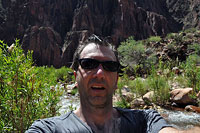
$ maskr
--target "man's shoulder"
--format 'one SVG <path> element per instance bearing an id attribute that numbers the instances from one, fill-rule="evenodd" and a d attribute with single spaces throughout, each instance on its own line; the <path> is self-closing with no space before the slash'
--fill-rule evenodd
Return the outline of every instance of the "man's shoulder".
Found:
<path id="1" fill-rule="evenodd" d="M 166 122 L 160 115 L 156 110 L 148 109 L 150 110 L 139 110 L 129 109 L 115 108 L 118 110 L 122 117 L 122 127 L 124 131 L 131 132 L 133 128 L 132 127 L 136 127 L 135 128 L 134 132 L 143 132 L 152 133 L 157 132 L 163 128 L 169 126 Z M 130 130 L 129 131 L 129 127 L 131 127 Z"/>
<path id="2" fill-rule="evenodd" d="M 144 119 L 147 123 L 147 121 L 151 121 L 150 120 L 155 118 L 162 119 L 162 118 L 159 113 L 155 110 L 151 109 L 143 110 L 134 109 L 130 109 L 116 108 L 121 115 L 122 116 L 124 116 L 130 119 L 133 119 L 134 121 L 138 119 L 143 121 Z"/>
<path id="3" fill-rule="evenodd" d="M 72 112 L 69 112 L 63 115 L 51 117 L 37 120 L 33 123 L 35 124 L 36 122 L 36 124 L 41 123 L 45 125 L 50 125 L 48 124 L 54 125 L 58 125 L 60 123 L 66 122 L 72 120 L 70 119 L 74 119 L 74 116 Z"/>
<path id="4" fill-rule="evenodd" d="M 39 132 L 50 132 L 55 133 L 56 131 L 58 126 L 62 127 L 62 123 L 64 122 L 64 124 L 66 120 L 66 123 L 72 114 L 73 113 L 69 112 L 68 113 L 64 115 L 58 116 L 47 118 L 41 119 L 34 121 L 34 122 L 31 126 L 26 132 L 26 133 Z"/>
<path id="5" fill-rule="evenodd" d="M 58 116 L 42 119 L 36 120 L 26 132 L 26 133 L 30 133 L 34 132 L 39 131 L 46 133 L 60 133 L 65 132 L 65 133 L 74 131 L 75 132 L 83 131 L 84 132 L 89 130 L 88 127 L 87 127 L 77 118 L 73 112 L 68 112 L 68 113 L 64 115 Z"/>
<path id="6" fill-rule="evenodd" d="M 159 114 L 156 110 L 150 109 L 146 110 L 132 109 L 127 109 L 116 107 L 116 108 L 120 114 L 125 114 L 134 115 L 138 116 L 136 115 L 140 116 L 144 116 L 144 117 L 148 115 L 155 114 Z"/>
<path id="7" fill-rule="evenodd" d="M 42 119 L 39 120 L 48 121 L 57 121 L 55 122 L 60 121 L 62 121 L 69 120 L 69 119 L 74 117 L 74 116 L 73 112 L 69 111 L 71 112 L 68 112 L 65 114 L 58 116 L 51 117 Z"/>

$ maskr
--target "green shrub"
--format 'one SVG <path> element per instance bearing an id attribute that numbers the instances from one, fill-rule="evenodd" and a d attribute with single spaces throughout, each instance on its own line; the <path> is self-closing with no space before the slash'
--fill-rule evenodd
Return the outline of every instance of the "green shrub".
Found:
<path id="1" fill-rule="evenodd" d="M 147 78 L 148 85 L 150 90 L 154 91 L 153 102 L 158 104 L 162 105 L 166 104 L 170 97 L 170 87 L 168 83 L 168 79 L 165 77 L 157 75 L 156 71 L 153 70 L 152 74 Z"/>
<path id="2" fill-rule="evenodd" d="M 159 36 L 152 36 L 146 40 L 150 41 L 148 42 L 157 42 L 161 41 L 161 37 Z"/>
<path id="3" fill-rule="evenodd" d="M 166 39 L 174 39 L 176 37 L 176 33 L 169 33 L 168 35 L 167 33 Z"/>
<path id="4" fill-rule="evenodd" d="M 191 55 L 187 58 L 186 63 L 185 72 L 188 80 L 188 84 L 190 88 L 191 87 L 193 88 L 195 92 L 198 92 L 200 87 L 200 68 L 198 66 L 200 63 L 200 56 L 199 56 L 195 54 L 193 55 Z"/>
<path id="5" fill-rule="evenodd" d="M 116 92 L 120 95 L 120 100 L 113 104 L 115 105 L 115 106 L 123 108 L 130 108 L 130 104 L 126 101 L 122 94 L 122 88 L 126 85 L 128 84 L 129 80 L 128 75 L 124 74 L 123 74 L 123 76 L 119 77 L 118 84 L 118 88 Z"/>
<path id="6" fill-rule="evenodd" d="M 41 118 L 53 116 L 58 114 L 57 110 L 60 108 L 57 105 L 59 99 L 62 94 L 61 90 L 54 87 L 49 87 L 52 85 L 51 83 L 55 84 L 55 81 L 51 81 L 48 75 L 44 73 L 43 69 L 40 70 L 33 66 L 32 54 L 33 53 L 29 51 L 28 53 L 24 54 L 24 52 L 19 44 L 19 40 L 16 41 L 12 50 L 8 51 L 8 45 L 1 41 L 0 42 L 0 117 L 1 121 L 0 126 L 0 132 L 24 132 L 32 124 L 34 120 Z"/>
<path id="7" fill-rule="evenodd" d="M 43 67 L 37 67 L 36 70 L 38 76 L 48 77 L 48 79 L 47 79 L 43 82 L 48 81 L 46 82 L 52 84 L 50 85 L 55 85 L 59 82 L 64 83 L 62 82 L 67 83 L 68 83 L 72 81 L 74 82 L 75 80 L 73 74 L 73 70 L 64 66 L 58 69 L 56 69 L 53 67 L 41 66 Z"/>
<path id="8" fill-rule="evenodd" d="M 141 78 L 137 78 L 134 80 L 130 80 L 128 84 L 128 85 L 132 92 L 136 94 L 138 96 L 136 97 L 141 97 L 148 92 L 148 86 L 146 80 Z"/>
<path id="9" fill-rule="evenodd" d="M 118 51 L 120 54 L 120 59 L 122 60 L 120 60 L 123 65 L 130 65 L 134 64 L 135 65 L 140 63 L 143 55 L 145 51 L 145 47 L 144 46 L 141 42 L 135 41 L 133 37 L 129 37 L 125 42 L 122 42 L 118 49 Z"/>
<path id="10" fill-rule="evenodd" d="M 127 69 L 131 71 L 136 74 L 137 73 L 141 74 L 145 73 L 149 72 L 148 71 L 151 67 L 151 65 L 156 63 L 157 62 L 157 58 L 155 54 L 151 52 L 150 54 L 145 53 L 147 52 L 147 51 L 143 41 L 135 41 L 133 37 L 129 37 L 125 42 L 122 42 L 118 49 L 117 49 L 119 53 L 120 59 L 121 64 L 128 67 Z"/>
<path id="11" fill-rule="evenodd" d="M 190 51 L 194 51 L 191 53 L 195 54 L 200 55 L 200 44 L 195 43 L 193 44 L 188 46 L 188 50 Z"/>
<path id="12" fill-rule="evenodd" d="M 130 108 L 130 106 L 126 101 L 122 100 L 119 101 L 118 100 L 115 104 L 114 102 L 114 106 L 122 108 Z"/>
<path id="13" fill-rule="evenodd" d="M 197 29 L 195 28 L 189 28 L 185 30 L 182 32 L 189 33 L 193 33 L 197 31 Z"/>
<path id="14" fill-rule="evenodd" d="M 75 81 L 74 77 L 72 76 L 73 74 L 73 70 L 64 66 L 59 69 L 56 69 L 55 74 L 56 79 L 57 81 L 61 81 L 62 82 L 63 81 L 68 83 L 72 81 Z"/>

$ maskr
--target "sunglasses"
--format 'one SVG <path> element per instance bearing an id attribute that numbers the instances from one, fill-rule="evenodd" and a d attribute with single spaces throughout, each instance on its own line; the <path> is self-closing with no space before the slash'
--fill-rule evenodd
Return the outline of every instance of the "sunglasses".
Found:
<path id="1" fill-rule="evenodd" d="M 82 58 L 84 59 L 79 59 L 79 63 L 83 69 L 94 69 L 98 67 L 100 63 L 103 67 L 104 69 L 104 70 L 112 72 L 116 72 L 118 71 L 120 66 L 119 62 L 113 61 L 99 61 L 95 59 L 87 58 Z"/>

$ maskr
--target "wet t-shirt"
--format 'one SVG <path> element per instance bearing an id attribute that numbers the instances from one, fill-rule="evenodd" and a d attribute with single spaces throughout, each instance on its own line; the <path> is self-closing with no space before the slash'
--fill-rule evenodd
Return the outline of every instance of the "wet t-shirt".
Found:
<path id="1" fill-rule="evenodd" d="M 119 129 L 121 133 L 158 133 L 162 128 L 170 126 L 166 123 L 166 122 L 159 114 L 159 113 L 154 110 L 134 110 L 126 109 L 116 108 L 120 114 L 120 122 L 119 127 L 116 127 L 118 131 L 118 129 Z M 64 115 L 39 120 L 35 121 L 32 125 L 26 132 L 27 133 L 94 133 L 90 127 L 82 121 L 71 111 Z"/>

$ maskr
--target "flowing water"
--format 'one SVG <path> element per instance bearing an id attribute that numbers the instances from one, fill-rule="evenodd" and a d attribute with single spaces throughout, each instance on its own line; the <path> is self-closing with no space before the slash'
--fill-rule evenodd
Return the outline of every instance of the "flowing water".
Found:
<path id="1" fill-rule="evenodd" d="M 168 122 L 169 123 L 173 125 L 175 127 L 181 129 L 188 129 L 193 127 L 196 126 L 200 127 L 200 114 L 192 112 L 177 111 L 165 110 L 161 110 L 163 111 L 159 111 L 162 115 L 166 116 L 165 118 Z"/>
<path id="2" fill-rule="evenodd" d="M 72 110 L 78 109 L 77 108 L 80 106 L 79 97 L 77 93 L 75 96 L 69 95 L 65 95 L 61 97 L 61 100 L 58 105 L 62 107 L 60 109 L 59 112 L 60 114 L 64 114 Z"/>
<path id="3" fill-rule="evenodd" d="M 200 127 L 200 114 L 195 113 L 191 112 L 173 111 L 163 109 L 158 112 L 167 120 L 167 122 L 171 124 L 175 127 L 181 129 L 188 129 L 194 127 L 192 126 L 196 126 Z M 60 114 L 66 114 L 64 113 L 68 112 L 73 109 L 74 110 L 80 106 L 79 99 L 79 98 L 78 94 L 74 96 L 68 95 L 62 96 L 59 105 L 61 106 L 60 111 L 59 109 Z"/>

